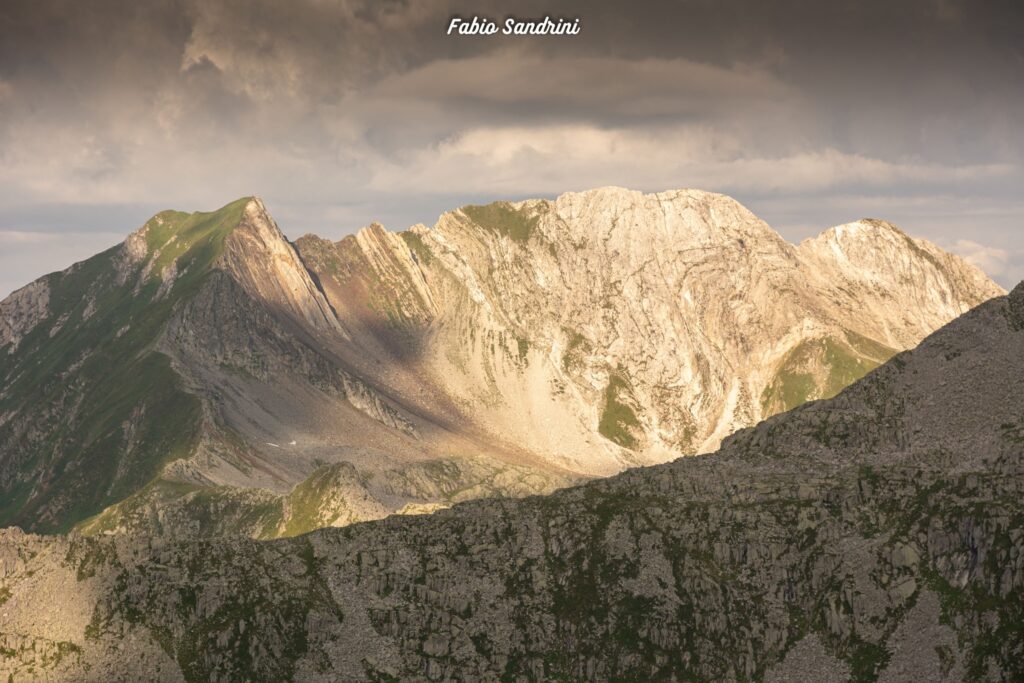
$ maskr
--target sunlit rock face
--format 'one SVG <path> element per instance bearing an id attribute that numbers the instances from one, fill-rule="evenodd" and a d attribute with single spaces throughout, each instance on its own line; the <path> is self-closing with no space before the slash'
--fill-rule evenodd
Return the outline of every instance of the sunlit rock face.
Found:
<path id="1" fill-rule="evenodd" d="M 836 228 L 794 247 L 729 197 L 690 189 L 649 195 L 606 187 L 556 198 L 465 207 L 442 215 L 436 225 L 393 234 L 376 223 L 336 243 L 310 236 L 289 243 L 259 198 L 243 198 L 211 213 L 161 212 L 114 249 L 32 284 L 0 302 L 0 522 L 42 531 L 78 529 L 89 534 L 140 530 L 207 536 L 233 532 L 264 539 L 488 496 L 544 493 L 583 479 L 712 450 L 733 431 L 813 399 L 829 397 L 952 318 L 1002 292 L 976 268 L 883 222 L 868 220 Z"/>
<path id="2" fill-rule="evenodd" d="M 798 246 L 788 244 L 766 224 L 728 196 L 692 190 L 646 195 L 616 187 L 563 195 L 556 200 L 471 206 L 443 215 L 434 228 L 417 227 L 396 236 L 375 225 L 335 245 L 313 238 L 300 239 L 297 246 L 339 315 L 368 347 L 395 343 L 395 329 L 405 330 L 410 355 L 421 370 L 417 384 L 427 383 L 460 402 L 464 419 L 575 471 L 603 475 L 633 464 L 647 464 L 714 449 L 726 434 L 810 399 L 830 396 L 896 352 L 911 347 L 942 324 L 1003 291 L 972 266 L 926 242 L 909 238 L 887 223 L 870 220 L 836 228 Z"/>

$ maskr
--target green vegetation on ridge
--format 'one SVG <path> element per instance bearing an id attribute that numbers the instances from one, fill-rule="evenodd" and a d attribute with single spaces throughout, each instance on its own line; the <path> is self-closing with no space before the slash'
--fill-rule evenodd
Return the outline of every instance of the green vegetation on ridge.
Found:
<path id="1" fill-rule="evenodd" d="M 198 399 L 185 391 L 168 358 L 153 348 L 178 302 L 198 289 L 222 249 L 224 239 L 239 222 L 248 198 L 243 198 L 213 213 L 163 212 L 146 224 L 147 260 L 156 258 L 147 278 L 140 281 L 142 262 L 119 283 L 118 268 L 123 268 L 121 247 L 115 247 L 46 280 L 50 290 L 49 314 L 22 341 L 15 353 L 0 355 L 0 377 L 5 389 L 0 405 L 0 412 L 17 410 L 20 416 L 0 426 L 0 444 L 16 466 L 0 484 L 0 525 L 17 524 L 40 531 L 62 531 L 146 486 L 169 461 L 189 455 L 199 437 L 200 405 Z M 161 271 L 175 259 L 178 278 L 171 289 L 161 293 Z"/>
<path id="2" fill-rule="evenodd" d="M 524 210 L 516 208 L 508 202 L 496 202 L 486 205 L 469 205 L 462 208 L 463 213 L 480 226 L 499 234 L 505 235 L 514 241 L 521 242 L 528 241 L 538 221 L 538 216 L 528 216 Z"/>
<path id="3" fill-rule="evenodd" d="M 425 266 L 429 266 L 433 258 L 432 254 L 420 235 L 410 230 L 399 233 L 400 236 L 421 265 Z"/>

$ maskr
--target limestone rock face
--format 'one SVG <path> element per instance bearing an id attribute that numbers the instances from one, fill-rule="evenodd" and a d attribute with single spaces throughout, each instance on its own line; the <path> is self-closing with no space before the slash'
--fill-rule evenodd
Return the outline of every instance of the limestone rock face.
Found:
<path id="1" fill-rule="evenodd" d="M 541 497 L 472 501 L 427 516 L 397 517 L 266 542 L 236 537 L 213 539 L 134 535 L 41 537 L 10 529 L 0 532 L 1 673 L 73 681 L 106 680 L 485 681 L 756 680 L 999 681 L 1024 679 L 1024 333 L 1015 294 L 983 303 L 830 399 L 809 403 L 727 438 L 718 452 L 627 472 Z M 351 470 L 317 474 L 352 483 Z M 40 594 L 59 609 L 39 609 Z"/>
<path id="2" fill-rule="evenodd" d="M 341 327 L 292 246 L 285 238 L 275 222 L 269 215 L 261 200 L 255 198 L 246 204 L 239 223 L 225 238 L 224 250 L 215 266 L 227 272 L 245 291 L 250 297 L 290 316 L 320 332 L 341 333 Z"/>
<path id="3" fill-rule="evenodd" d="M 574 482 L 715 449 L 732 432 L 813 399 L 830 397 L 873 368 L 1000 290 L 972 266 L 881 221 L 860 221 L 794 247 L 732 198 L 691 189 L 648 195 L 615 187 L 545 199 L 465 207 L 442 215 L 436 225 L 393 234 L 375 223 L 336 243 L 309 235 L 290 244 L 258 198 L 243 198 L 212 213 L 161 212 L 115 248 L 24 288 L 0 304 L 0 521 L 46 532 L 77 527 L 95 533 L 141 529 L 210 534 L 240 532 L 260 538 L 383 516 L 394 511 L 442 508 L 472 496 L 541 494 Z"/>
<path id="4" fill-rule="evenodd" d="M 541 200 L 471 206 L 443 215 L 434 228 L 416 227 L 399 238 L 374 225 L 335 245 L 312 238 L 300 239 L 297 246 L 341 318 L 364 333 L 356 336 L 367 348 L 406 340 L 406 355 L 421 372 L 417 381 L 455 399 L 462 420 L 581 473 L 608 474 L 631 464 L 646 464 L 713 449 L 729 433 L 810 399 L 830 396 L 898 351 L 913 346 L 940 325 L 1003 291 L 974 267 L 881 221 L 865 221 L 835 228 L 796 248 L 729 196 L 690 190 L 647 195 L 615 187 Z"/>
<path id="5" fill-rule="evenodd" d="M 853 320 L 864 331 L 872 329 L 875 339 L 895 349 L 910 348 L 937 328 L 984 300 L 1003 293 L 981 271 L 962 260 L 924 240 L 909 237 L 886 221 L 867 219 L 829 229 L 817 237 L 806 240 L 799 245 L 798 252 L 809 265 L 807 270 L 819 276 L 826 297 L 841 311 L 844 319 Z"/>

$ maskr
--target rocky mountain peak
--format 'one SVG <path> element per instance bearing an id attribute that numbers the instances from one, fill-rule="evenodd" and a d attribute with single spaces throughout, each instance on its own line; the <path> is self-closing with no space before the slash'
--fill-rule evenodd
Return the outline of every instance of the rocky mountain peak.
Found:
<path id="1" fill-rule="evenodd" d="M 840 241 L 847 239 L 877 238 L 879 234 L 890 234 L 899 238 L 907 238 L 907 234 L 890 222 L 882 219 L 874 218 L 862 218 L 855 221 L 834 226 L 822 232 L 818 237 Z"/>
<path id="2" fill-rule="evenodd" d="M 690 245 L 708 247 L 734 242 L 740 239 L 762 241 L 780 247 L 785 245 L 777 233 L 736 200 L 726 195 L 695 189 L 679 189 L 651 194 L 611 187 L 586 192 L 562 194 L 552 204 L 553 214 L 559 219 L 553 223 L 591 222 L 606 228 L 595 235 L 602 238 L 618 233 L 627 233 L 633 241 L 654 240 L 658 245 L 673 244 L 683 247 Z"/>
<path id="3" fill-rule="evenodd" d="M 274 517 L 283 497 L 324 465 L 352 464 L 368 502 L 363 511 L 443 504 L 465 491 L 540 492 L 570 480 L 711 450 L 728 434 L 813 399 L 827 398 L 969 308 L 1001 291 L 978 271 L 924 241 L 911 239 L 883 221 L 861 221 L 793 247 L 735 199 L 691 189 L 649 194 L 613 187 L 540 199 L 469 205 L 442 215 L 435 226 L 394 233 L 374 223 L 335 243 L 311 235 L 290 243 L 258 197 L 246 197 L 209 213 L 161 212 L 117 247 L 0 303 L 0 379 L 1 492 L 23 491 L 33 502 L 0 519 L 47 519 L 42 528 L 82 522 L 82 515 L 109 511 L 91 528 L 122 529 L 145 523 L 172 498 L 183 529 L 205 497 L 179 487 L 227 486 L 216 500 L 238 506 L 248 535 L 270 535 L 289 525 Z M 51 426 L 57 415 L 83 435 L 102 435 L 86 443 L 59 441 Z M 253 522 L 251 506 L 263 506 L 266 524 Z M 171 434 L 163 428 L 171 413 L 179 419 Z M 249 496 L 254 487 L 275 492 Z"/>
<path id="4" fill-rule="evenodd" d="M 940 320 L 949 320 L 987 300 L 1006 293 L 977 267 L 925 240 L 911 237 L 892 224 L 878 219 L 863 219 L 832 228 L 799 244 L 797 252 L 833 304 L 838 304 L 852 327 L 862 333 L 867 329 L 882 330 L 878 340 L 894 348 L 905 348 L 913 345 L 941 324 Z"/>
<path id="5" fill-rule="evenodd" d="M 861 219 L 856 221 L 832 227 L 817 236 L 803 241 L 798 248 L 805 252 L 815 251 L 820 256 L 830 258 L 835 267 L 851 272 L 865 268 L 868 275 L 875 278 L 891 278 L 894 271 L 901 274 L 916 260 L 927 259 L 942 250 L 923 240 L 916 240 L 891 223 L 877 219 Z"/>
<path id="6" fill-rule="evenodd" d="M 368 263 L 370 291 L 418 292 L 389 318 L 423 319 L 421 301 L 429 301 L 429 318 L 437 321 L 425 348 L 436 348 L 438 376 L 449 387 L 460 376 L 481 406 L 499 402 L 502 417 L 490 416 L 484 421 L 532 448 L 550 449 L 549 439 L 537 442 L 531 396 L 546 393 L 545 384 L 573 387 L 570 417 L 559 421 L 557 440 L 567 452 L 590 452 L 586 462 L 573 465 L 587 471 L 604 471 L 635 458 L 663 459 L 673 453 L 712 449 L 731 430 L 812 398 L 824 398 L 968 308 L 1001 292 L 990 281 L 930 244 L 910 239 L 888 222 L 867 220 L 832 230 L 800 247 L 791 245 L 739 202 L 723 194 L 687 189 L 648 194 L 613 186 L 556 197 L 466 206 L 442 215 L 435 227 L 402 233 L 404 246 L 381 230 L 364 229 L 352 240 L 359 253 L 345 261 Z M 512 372 L 492 356 L 492 334 L 529 369 Z M 467 356 L 452 367 L 442 348 L 462 347 Z M 921 277 L 935 281 L 934 293 L 914 290 Z M 588 447 L 595 423 L 603 439 Z M 481 392 L 479 387 L 493 381 L 498 388 Z M 459 291 L 466 303 L 451 299 Z"/>
<path id="7" fill-rule="evenodd" d="M 294 247 L 287 239 L 258 197 L 245 198 L 239 222 L 225 237 L 223 251 L 215 266 L 231 274 L 251 296 L 281 310 L 318 331 L 341 333 L 342 329 L 320 290 L 314 282 Z"/>

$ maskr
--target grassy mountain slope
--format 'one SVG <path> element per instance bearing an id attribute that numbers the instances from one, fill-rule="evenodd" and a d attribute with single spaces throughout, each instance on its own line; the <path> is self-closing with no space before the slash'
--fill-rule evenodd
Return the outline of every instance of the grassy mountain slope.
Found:
<path id="1" fill-rule="evenodd" d="M 247 200 L 241 199 L 216 212 L 191 214 L 164 212 L 154 217 L 142 230 L 143 248 L 134 259 L 123 244 L 45 279 L 50 292 L 48 314 L 12 351 L 1 353 L 0 440 L 5 457 L 0 472 L 0 521 L 45 530 L 61 530 L 134 492 L 151 480 L 167 462 L 186 455 L 198 437 L 200 407 L 198 399 L 184 390 L 167 357 L 152 348 L 178 302 L 192 295 L 202 284 Z"/>

